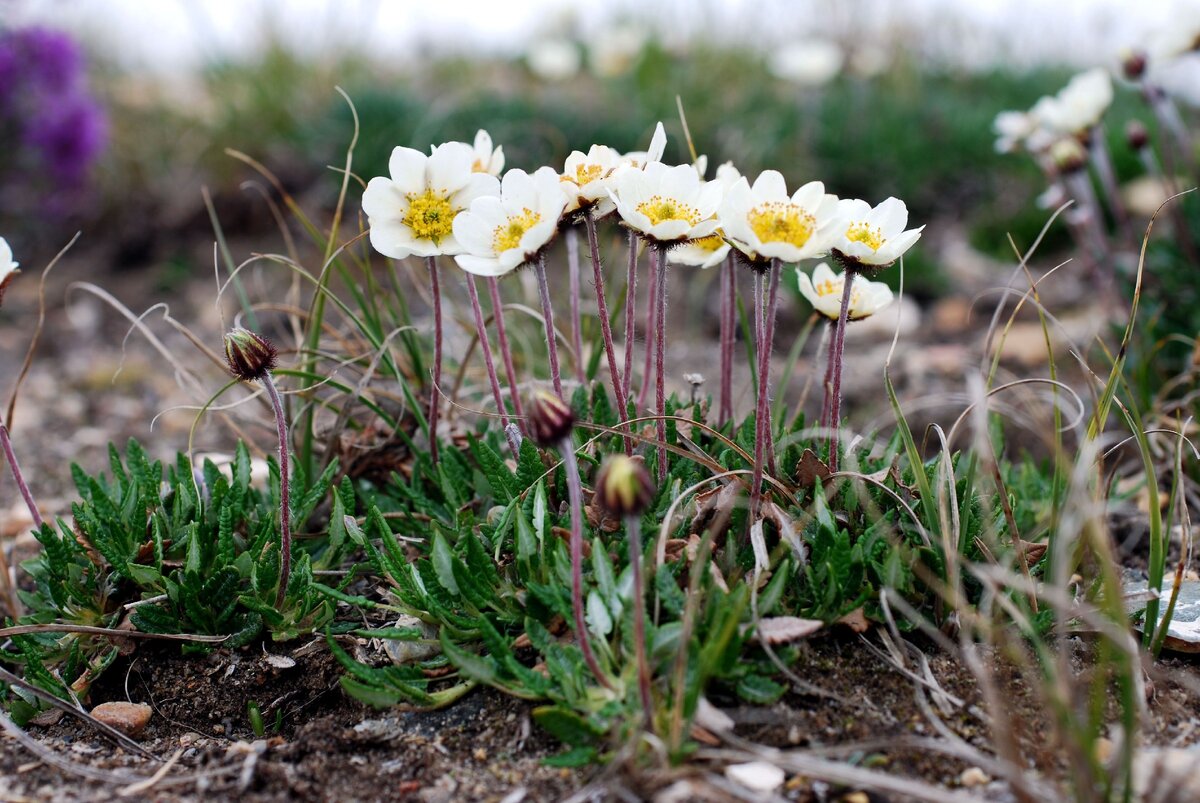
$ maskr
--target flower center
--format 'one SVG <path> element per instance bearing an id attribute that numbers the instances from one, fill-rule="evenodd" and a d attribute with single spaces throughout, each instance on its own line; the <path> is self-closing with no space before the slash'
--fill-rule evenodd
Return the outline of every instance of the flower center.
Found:
<path id="1" fill-rule="evenodd" d="M 477 173 L 488 173 L 488 167 L 481 158 L 476 158 L 472 166 L 472 172 Z"/>
<path id="2" fill-rule="evenodd" d="M 878 251 L 885 241 L 880 228 L 864 223 L 854 223 L 848 229 L 846 233 L 846 238 L 850 241 L 862 243 L 868 247 L 873 251 Z"/>
<path id="3" fill-rule="evenodd" d="M 541 215 L 526 207 L 520 214 L 510 216 L 508 220 L 495 228 L 493 236 L 493 247 L 496 254 L 501 253 L 519 247 L 521 239 L 528 230 L 541 221 Z"/>
<path id="4" fill-rule="evenodd" d="M 581 164 L 576 167 L 574 176 L 565 175 L 560 178 L 565 181 L 571 181 L 581 187 L 601 178 L 604 171 L 603 165 L 595 164 Z"/>
<path id="5" fill-rule="evenodd" d="M 655 195 L 637 205 L 636 209 L 648 218 L 652 226 L 668 221 L 677 220 L 684 221 L 693 226 L 700 222 L 700 215 L 697 209 L 687 204 L 681 203 L 674 199 Z"/>
<path id="6" fill-rule="evenodd" d="M 437 243 L 452 234 L 454 218 L 460 210 L 454 208 L 444 193 L 428 188 L 423 194 L 407 193 L 409 204 L 408 212 L 401 222 L 410 228 L 417 239 L 426 239 Z"/>
<path id="7" fill-rule="evenodd" d="M 782 242 L 802 249 L 812 235 L 815 225 L 815 218 L 802 208 L 790 203 L 774 201 L 761 204 L 751 209 L 747 216 L 747 222 L 761 243 Z"/>
<path id="8" fill-rule="evenodd" d="M 823 298 L 830 296 L 836 297 L 840 299 L 844 291 L 844 277 L 838 280 L 828 280 L 815 284 L 814 288 L 818 296 Z M 852 286 L 851 290 L 850 309 L 854 309 L 858 306 L 861 295 L 858 287 Z"/>

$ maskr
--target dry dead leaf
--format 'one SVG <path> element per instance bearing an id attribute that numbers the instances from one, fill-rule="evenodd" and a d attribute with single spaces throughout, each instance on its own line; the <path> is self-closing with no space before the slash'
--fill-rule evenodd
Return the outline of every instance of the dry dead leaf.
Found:
<path id="1" fill-rule="evenodd" d="M 811 487 L 819 480 L 823 481 L 829 477 L 831 472 L 827 464 L 819 459 L 812 449 L 805 449 L 795 469 L 796 484 L 801 488 Z"/>
<path id="2" fill-rule="evenodd" d="M 864 609 L 860 607 L 846 614 L 837 620 L 839 624 L 845 625 L 849 627 L 856 633 L 862 633 L 869 629 L 870 624 L 865 615 Z"/>
<path id="3" fill-rule="evenodd" d="M 755 640 L 771 645 L 786 643 L 805 638 L 817 632 L 823 628 L 824 624 L 821 620 L 816 620 L 790 616 L 761 618 L 756 626 L 754 636 Z"/>

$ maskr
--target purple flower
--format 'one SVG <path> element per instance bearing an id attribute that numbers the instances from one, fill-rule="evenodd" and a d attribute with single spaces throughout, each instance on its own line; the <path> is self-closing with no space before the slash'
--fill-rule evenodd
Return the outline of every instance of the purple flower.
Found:
<path id="1" fill-rule="evenodd" d="M 105 145 L 107 132 L 107 119 L 102 109 L 87 95 L 78 92 L 55 99 L 40 110 L 40 114 L 29 121 L 23 135 L 24 141 L 40 152 L 42 165 L 59 185 L 75 186 L 83 182 L 89 166 Z"/>

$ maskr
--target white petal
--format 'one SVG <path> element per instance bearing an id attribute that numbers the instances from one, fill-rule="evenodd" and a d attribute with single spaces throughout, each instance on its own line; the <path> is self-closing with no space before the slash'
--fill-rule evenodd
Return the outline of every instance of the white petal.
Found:
<path id="1" fill-rule="evenodd" d="M 837 201 L 836 210 L 837 215 L 845 219 L 847 228 L 851 223 L 865 221 L 871 213 L 871 207 L 866 201 L 855 198 L 852 199 L 848 198 Z"/>
<path id="2" fill-rule="evenodd" d="M 465 185 L 451 196 L 451 202 L 454 207 L 460 209 L 469 208 L 474 200 L 478 198 L 491 196 L 497 198 L 500 194 L 500 183 L 498 179 L 490 174 L 474 172 L 470 175 Z"/>
<path id="3" fill-rule="evenodd" d="M 819 181 L 811 181 L 800 187 L 791 197 L 792 202 L 803 208 L 811 214 L 815 214 L 822 206 L 826 196 L 823 183 Z"/>
<path id="4" fill-rule="evenodd" d="M 503 275 L 509 271 L 503 268 L 497 259 L 493 257 L 484 257 L 467 254 L 459 254 L 455 259 L 460 268 L 469 273 L 476 275 L 488 277 L 495 277 Z"/>
<path id="5" fill-rule="evenodd" d="M 663 124 L 659 122 L 656 127 L 649 146 L 646 153 L 647 162 L 660 162 L 665 151 L 666 141 L 666 136 Z"/>
<path id="6" fill-rule="evenodd" d="M 869 219 L 872 224 L 879 227 L 884 237 L 889 239 L 898 235 L 903 231 L 908 219 L 908 211 L 903 201 L 894 197 L 889 197 L 878 205 Z"/>
<path id="7" fill-rule="evenodd" d="M 469 212 L 464 212 L 455 218 L 453 224 L 453 232 L 455 237 L 467 253 L 480 256 L 493 256 L 493 240 L 494 226 L 488 226 L 479 216 Z"/>
<path id="8" fill-rule="evenodd" d="M 426 165 L 429 157 L 419 151 L 404 147 L 395 147 L 389 160 L 389 171 L 391 178 L 402 192 L 422 192 L 427 188 L 426 176 Z"/>
<path id="9" fill-rule="evenodd" d="M 398 221 L 385 219 L 371 225 L 369 236 L 373 248 L 382 255 L 397 259 L 402 259 L 414 253 L 415 243 L 410 229 Z"/>
<path id="10" fill-rule="evenodd" d="M 438 190 L 454 192 L 465 186 L 473 174 L 474 150 L 464 142 L 446 142 L 435 147 L 428 161 L 427 172 L 429 186 Z"/>
<path id="11" fill-rule="evenodd" d="M 787 198 L 786 182 L 780 172 L 773 170 L 765 170 L 757 177 L 752 188 L 755 201 L 776 200 L 782 200 Z"/>
<path id="12" fill-rule="evenodd" d="M 690 228 L 686 220 L 670 219 L 651 226 L 647 232 L 653 238 L 663 242 L 669 242 L 685 238 Z"/>
<path id="13" fill-rule="evenodd" d="M 474 143 L 474 148 L 476 155 L 486 161 L 491 158 L 493 144 L 492 139 L 486 130 L 481 129 L 476 132 Z"/>
<path id="14" fill-rule="evenodd" d="M 399 219 L 404 217 L 408 209 L 408 201 L 392 180 L 384 177 L 375 177 L 370 180 L 367 187 L 364 191 L 362 202 L 363 210 L 371 220 L 393 219 Z"/>

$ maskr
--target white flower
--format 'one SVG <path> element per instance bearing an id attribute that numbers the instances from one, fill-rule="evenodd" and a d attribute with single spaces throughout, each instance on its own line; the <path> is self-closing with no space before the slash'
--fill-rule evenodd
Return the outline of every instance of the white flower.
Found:
<path id="1" fill-rule="evenodd" d="M 567 157 L 561 177 L 562 189 L 568 198 L 566 212 L 570 213 L 580 209 L 591 209 L 597 219 L 613 211 L 614 205 L 609 195 L 614 171 L 622 164 L 622 157 L 616 150 L 604 145 L 593 144 L 586 154 L 575 150 Z"/>
<path id="2" fill-rule="evenodd" d="M 371 179 L 363 195 L 362 208 L 369 218 L 371 244 L 381 254 L 398 259 L 412 255 L 422 257 L 459 254 L 464 250 L 453 233 L 453 221 L 478 197 L 499 194 L 499 182 L 494 176 L 472 171 L 476 152 L 466 143 L 450 142 L 435 147 L 429 156 L 411 148 L 399 147 L 394 149 L 389 162 L 390 177 L 376 177 Z"/>
<path id="3" fill-rule="evenodd" d="M 0 238 L 0 301 L 2 301 L 4 290 L 15 274 L 20 272 L 17 269 L 19 264 L 12 259 L 13 255 L 10 247 L 4 238 Z"/>
<path id="4" fill-rule="evenodd" d="M 1171 24 L 1152 37 L 1150 47 L 1151 63 L 1166 62 L 1200 49 L 1200 11 L 1194 7 L 1180 6 L 1170 16 Z"/>
<path id="5" fill-rule="evenodd" d="M 842 69 L 845 59 L 843 51 L 836 43 L 822 39 L 808 39 L 793 42 L 774 50 L 767 64 L 769 72 L 776 77 L 806 86 L 821 86 L 833 79 Z"/>
<path id="6" fill-rule="evenodd" d="M 647 38 L 643 27 L 632 24 L 623 24 L 604 30 L 600 35 L 593 37 L 589 45 L 589 64 L 593 73 L 601 77 L 611 77 L 627 72 L 633 65 L 644 48 Z"/>
<path id="7" fill-rule="evenodd" d="M 724 237 L 720 229 L 707 237 L 691 240 L 668 251 L 668 260 L 675 264 L 697 267 L 704 269 L 717 265 L 724 261 L 731 247 Z M 730 161 L 717 167 L 715 183 L 721 186 L 723 192 L 733 186 L 742 176 Z M 698 173 L 703 176 L 703 171 L 697 166 Z"/>
<path id="8" fill-rule="evenodd" d="M 493 142 L 487 130 L 480 129 L 475 136 L 473 149 L 475 157 L 472 167 L 473 172 L 484 173 L 497 177 L 502 174 L 505 162 L 505 158 L 502 146 L 498 146 L 493 149 Z"/>
<path id="9" fill-rule="evenodd" d="M 573 42 L 566 39 L 551 38 L 538 40 L 532 44 L 526 54 L 527 63 L 531 71 L 539 78 L 546 81 L 563 81 L 573 78 L 579 71 L 581 64 L 581 56 L 578 46 Z"/>
<path id="10" fill-rule="evenodd" d="M 1011 153 L 1023 147 L 1032 152 L 1041 151 L 1055 137 L 1043 128 L 1038 116 L 1031 112 L 1011 111 L 1001 111 L 993 121 L 993 130 L 997 136 L 994 149 L 1000 153 Z"/>
<path id="11" fill-rule="evenodd" d="M 653 160 L 640 170 L 634 169 L 621 171 L 614 177 L 615 191 L 610 191 L 620 216 L 625 225 L 639 232 L 644 236 L 659 243 L 676 243 L 706 237 L 714 233 L 718 224 L 715 214 L 721 200 L 722 190 L 718 182 L 702 182 L 692 165 L 667 166 Z"/>
<path id="12" fill-rule="evenodd" d="M 1113 89 L 1110 75 L 1106 68 L 1100 67 L 1077 74 L 1068 83 L 1056 96 L 1040 99 L 1030 112 L 1041 125 L 1055 132 L 1066 135 L 1075 135 L 1087 131 L 1097 124 L 1113 100 Z"/>
<path id="13" fill-rule="evenodd" d="M 643 168 L 651 163 L 660 162 L 665 151 L 666 139 L 665 129 L 662 123 L 658 122 L 647 151 L 635 151 L 625 154 L 622 158 L 623 167 Z"/>
<path id="14" fill-rule="evenodd" d="M 552 167 L 542 167 L 531 175 L 520 169 L 510 170 L 504 175 L 499 196 L 484 196 L 476 199 L 467 211 L 456 218 L 453 225 L 455 236 L 467 252 L 456 256 L 457 263 L 464 271 L 481 276 L 501 276 L 536 258 L 538 254 L 555 236 L 559 220 L 567 200 L 560 186 L 560 177 Z"/>
<path id="15" fill-rule="evenodd" d="M 901 200 L 890 197 L 872 209 L 866 201 L 855 199 L 839 200 L 837 213 L 840 226 L 844 226 L 840 235 L 830 246 L 843 257 L 863 265 L 882 267 L 892 264 L 919 239 L 924 226 L 915 229 L 905 230 L 908 219 L 907 208 Z"/>
<path id="16" fill-rule="evenodd" d="M 842 298 L 845 286 L 845 273 L 835 274 L 827 263 L 822 262 L 815 267 L 811 278 L 800 268 L 795 269 L 800 292 L 812 305 L 817 312 L 825 317 L 836 321 L 839 317 Z M 890 304 L 894 297 L 890 288 L 883 282 L 870 281 L 860 275 L 853 274 L 848 315 L 849 320 L 858 320 L 869 317 Z"/>
<path id="17" fill-rule="evenodd" d="M 767 170 L 760 174 L 752 187 L 745 178 L 738 179 L 727 191 L 719 212 L 720 225 L 727 239 L 753 262 L 776 258 L 792 263 L 827 252 L 830 240 L 838 231 L 836 216 L 837 197 L 825 193 L 824 185 L 818 181 L 808 182 L 789 197 L 783 176 L 776 171 Z"/>

